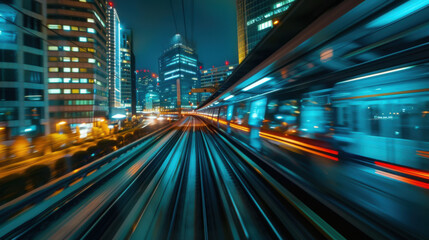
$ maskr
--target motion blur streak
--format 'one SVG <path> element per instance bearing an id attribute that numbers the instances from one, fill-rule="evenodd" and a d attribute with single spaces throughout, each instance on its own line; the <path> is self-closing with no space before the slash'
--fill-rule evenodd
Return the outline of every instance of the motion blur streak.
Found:
<path id="1" fill-rule="evenodd" d="M 415 176 L 427 179 L 429 179 L 429 173 L 427 172 L 417 170 L 399 166 L 396 166 L 394 165 L 381 162 L 375 161 L 375 164 L 384 168 L 399 172 Z"/>
<path id="2" fill-rule="evenodd" d="M 288 145 L 301 150 L 317 155 L 322 157 L 336 161 L 338 161 L 338 158 L 330 156 L 326 154 L 320 153 L 297 145 L 283 141 L 277 140 L 277 139 L 262 135 L 261 136 L 261 137 L 278 142 L 284 144 Z"/>
<path id="3" fill-rule="evenodd" d="M 423 188 L 428 189 L 429 189 L 429 184 L 427 183 L 422 182 L 404 177 L 378 170 L 376 170 L 375 173 L 376 173 L 383 176 L 400 181 L 406 183 Z"/>
<path id="4" fill-rule="evenodd" d="M 279 139 L 284 141 L 293 143 L 306 147 L 321 151 L 322 151 L 336 155 L 338 155 L 338 151 L 333 150 L 325 148 L 315 146 L 298 141 L 297 141 L 290 139 L 282 137 L 281 137 L 274 135 L 262 132 L 260 132 L 260 135 L 263 135 Z"/>
<path id="5" fill-rule="evenodd" d="M 247 132 L 251 131 L 250 130 L 249 128 L 243 127 L 239 125 L 233 124 L 231 122 L 230 126 L 233 128 Z"/>

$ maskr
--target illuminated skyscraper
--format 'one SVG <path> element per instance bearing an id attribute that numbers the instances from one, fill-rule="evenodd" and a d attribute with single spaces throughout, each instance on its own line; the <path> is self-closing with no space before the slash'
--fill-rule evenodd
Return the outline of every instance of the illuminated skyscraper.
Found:
<path id="1" fill-rule="evenodd" d="M 227 79 L 229 75 L 231 75 L 233 71 L 237 65 L 232 65 L 226 64 L 228 65 L 201 70 L 201 88 L 213 88 L 218 89 L 223 82 Z M 212 93 L 206 92 L 208 93 L 202 93 L 201 96 L 201 102 L 204 102 Z"/>
<path id="2" fill-rule="evenodd" d="M 108 50 L 107 52 L 108 72 L 109 94 L 109 107 L 111 116 L 113 109 L 120 108 L 122 107 L 121 100 L 121 40 L 121 30 L 119 17 L 116 10 L 113 6 L 113 2 L 108 2 L 107 13 L 107 46 Z"/>
<path id="3" fill-rule="evenodd" d="M 132 69 L 133 63 L 132 64 L 133 58 L 133 35 L 131 29 L 121 29 L 121 48 L 120 46 L 121 55 L 121 106 L 125 108 L 131 113 L 132 99 L 132 86 L 133 74 L 134 70 Z"/>
<path id="4" fill-rule="evenodd" d="M 199 101 L 197 92 L 190 94 L 192 88 L 198 88 L 200 85 L 200 79 L 198 65 L 198 56 L 192 48 L 186 45 L 186 43 L 180 34 L 176 34 L 173 38 L 171 46 L 167 49 L 159 59 L 159 71 L 161 102 L 161 107 L 166 110 L 175 110 L 178 108 L 177 103 L 177 83 L 180 83 L 180 89 L 181 109 L 191 109 L 196 108 Z"/>
<path id="5" fill-rule="evenodd" d="M 159 79 L 157 74 L 152 72 L 149 70 L 138 70 L 136 75 L 137 75 L 136 83 L 137 85 L 137 111 L 150 110 L 159 110 L 160 104 L 160 97 L 159 99 L 160 94 Z"/>
<path id="6" fill-rule="evenodd" d="M 54 132 L 57 124 L 66 122 L 72 129 L 79 126 L 80 130 L 91 128 L 93 123 L 98 119 L 106 117 L 108 112 L 107 98 L 106 51 L 106 8 L 104 0 L 97 0 L 84 2 L 72 0 L 47 0 L 48 27 L 52 31 L 48 31 L 49 91 L 49 110 L 52 121 L 51 128 Z"/>
<path id="7" fill-rule="evenodd" d="M 247 55 L 259 42 L 280 19 L 282 15 L 291 5 L 296 0 L 236 0 L 237 10 L 237 27 L 238 47 L 239 63 L 241 63 Z"/>
<path id="8" fill-rule="evenodd" d="M 49 129 L 48 124 L 48 107 L 47 82 L 47 71 L 46 43 L 42 40 L 46 38 L 46 29 L 41 26 L 46 23 L 46 1 L 7 1 L 4 3 L 0 2 L 0 113 L 0 141 L 11 139 L 18 135 L 24 135 L 31 137 L 43 134 L 48 133 Z M 12 5 L 5 4 L 9 2 Z"/>

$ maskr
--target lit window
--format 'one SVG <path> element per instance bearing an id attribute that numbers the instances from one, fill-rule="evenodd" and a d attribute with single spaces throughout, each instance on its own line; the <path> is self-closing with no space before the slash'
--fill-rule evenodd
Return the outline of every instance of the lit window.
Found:
<path id="1" fill-rule="evenodd" d="M 57 62 L 58 60 L 58 58 L 56 57 L 49 57 L 48 60 L 50 62 Z"/>
<path id="2" fill-rule="evenodd" d="M 64 67 L 63 72 L 67 72 L 67 73 L 71 71 L 71 68 L 65 68 Z"/>
<path id="3" fill-rule="evenodd" d="M 88 63 L 94 63 L 97 61 L 95 59 L 91 58 L 89 58 L 88 61 Z"/>
<path id="4" fill-rule="evenodd" d="M 71 50 L 70 46 L 64 46 L 63 49 L 65 51 L 70 51 Z"/>
<path id="5" fill-rule="evenodd" d="M 272 20 L 270 20 L 268 21 L 258 25 L 258 31 L 260 31 L 270 27 L 272 27 Z"/>
<path id="6" fill-rule="evenodd" d="M 51 24 L 49 24 L 48 27 L 50 29 L 61 29 L 61 25 Z"/>
<path id="7" fill-rule="evenodd" d="M 90 92 L 86 89 L 80 89 L 80 93 L 82 94 L 86 94 Z"/>
<path id="8" fill-rule="evenodd" d="M 49 83 L 61 83 L 62 81 L 62 79 L 60 78 L 50 78 L 48 79 Z"/>
<path id="9" fill-rule="evenodd" d="M 88 79 L 82 78 L 80 79 L 80 83 L 88 83 Z"/>
<path id="10" fill-rule="evenodd" d="M 61 94 L 61 89 L 49 89 L 48 92 L 50 94 Z"/>
<path id="11" fill-rule="evenodd" d="M 79 37 L 79 41 L 82 42 L 86 42 L 89 40 L 85 37 Z"/>
<path id="12" fill-rule="evenodd" d="M 72 51 L 75 52 L 79 52 L 79 48 L 77 47 L 72 47 Z"/>
<path id="13" fill-rule="evenodd" d="M 70 57 L 64 57 L 63 60 L 65 62 L 70 62 Z"/>
<path id="14" fill-rule="evenodd" d="M 84 72 L 83 73 L 87 72 L 87 69 L 85 68 L 80 68 L 80 72 Z"/>
<path id="15" fill-rule="evenodd" d="M 64 78 L 64 83 L 70 83 L 71 79 L 72 78 Z"/>
<path id="16" fill-rule="evenodd" d="M 91 48 L 88 48 L 88 52 L 90 52 L 95 53 L 95 49 Z"/>
<path id="17" fill-rule="evenodd" d="M 71 93 L 71 89 L 63 89 L 64 94 L 70 94 Z"/>
<path id="18" fill-rule="evenodd" d="M 72 83 L 79 83 L 79 79 L 77 78 L 72 78 Z"/>
<path id="19" fill-rule="evenodd" d="M 77 26 L 73 26 L 70 28 L 74 31 L 79 31 L 79 28 Z"/>
<path id="20" fill-rule="evenodd" d="M 87 28 L 87 32 L 90 33 L 95 33 L 95 29 L 93 28 Z"/>
<path id="21" fill-rule="evenodd" d="M 73 57 L 72 60 L 72 62 L 79 62 L 79 58 L 75 57 Z"/>
<path id="22" fill-rule="evenodd" d="M 58 46 L 48 46 L 48 50 L 51 51 L 58 51 Z"/>
<path id="23" fill-rule="evenodd" d="M 64 25 L 63 28 L 63 30 L 68 31 L 72 30 L 70 29 L 72 28 L 68 25 Z"/>
<path id="24" fill-rule="evenodd" d="M 73 68 L 72 71 L 74 73 L 78 73 L 79 72 L 79 68 Z"/>
<path id="25" fill-rule="evenodd" d="M 94 23 L 95 22 L 94 19 L 90 18 L 87 18 L 87 22 Z"/>
<path id="26" fill-rule="evenodd" d="M 59 68 L 55 67 L 50 67 L 49 70 L 49 72 L 59 72 Z"/>
<path id="27" fill-rule="evenodd" d="M 79 89 L 72 89 L 72 93 L 75 94 L 79 94 Z"/>

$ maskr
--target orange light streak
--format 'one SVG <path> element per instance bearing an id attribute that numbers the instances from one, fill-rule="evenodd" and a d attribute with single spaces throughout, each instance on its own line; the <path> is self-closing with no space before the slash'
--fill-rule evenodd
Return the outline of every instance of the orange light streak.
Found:
<path id="1" fill-rule="evenodd" d="M 383 176 L 400 181 L 406 183 L 423 188 L 428 189 L 429 189 L 429 184 L 415 180 L 400 176 L 392 174 L 382 171 L 376 170 L 375 173 L 376 173 Z"/>
<path id="2" fill-rule="evenodd" d="M 239 125 L 233 124 L 231 122 L 230 126 L 233 128 L 247 132 L 250 132 L 250 129 L 245 127 L 243 127 Z"/>
<path id="3" fill-rule="evenodd" d="M 227 125 L 227 122 L 223 120 L 219 120 L 218 122 L 224 125 Z"/>
<path id="4" fill-rule="evenodd" d="M 421 154 L 417 153 L 417 155 L 427 158 L 429 158 L 429 155 Z"/>
<path id="5" fill-rule="evenodd" d="M 298 141 L 282 137 L 270 134 L 264 132 L 260 132 L 260 135 L 263 135 L 279 139 L 283 141 L 284 141 L 300 145 L 306 147 L 316 150 L 321 151 L 332 154 L 337 155 L 338 155 L 338 151 L 333 150 L 316 146 L 305 143 Z"/>
<path id="6" fill-rule="evenodd" d="M 398 166 L 381 162 L 375 161 L 374 163 L 378 166 L 380 166 L 387 169 L 402 173 L 427 179 L 429 179 L 429 173 L 427 172 L 422 171 L 409 168 L 405 167 Z"/>
<path id="7" fill-rule="evenodd" d="M 338 161 L 338 158 L 325 154 L 315 151 L 299 146 L 288 142 L 279 140 L 275 138 L 267 137 L 269 136 L 264 136 L 262 135 L 261 137 L 275 141 L 281 143 L 288 145 L 301 150 L 317 155 L 322 157 L 336 161 Z"/>

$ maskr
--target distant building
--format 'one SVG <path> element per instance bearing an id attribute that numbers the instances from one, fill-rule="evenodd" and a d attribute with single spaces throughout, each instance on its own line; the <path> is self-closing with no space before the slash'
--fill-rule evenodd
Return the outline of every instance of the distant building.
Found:
<path id="1" fill-rule="evenodd" d="M 136 76 L 137 94 L 137 111 L 142 111 L 147 110 L 145 111 L 160 110 L 160 94 L 159 79 L 157 74 L 152 72 L 149 70 L 137 70 Z"/>
<path id="2" fill-rule="evenodd" d="M 223 82 L 227 79 L 229 75 L 231 75 L 237 64 L 233 65 L 227 65 L 201 70 L 201 88 L 213 88 L 218 89 Z M 212 94 L 210 93 L 202 93 L 201 96 L 201 102 L 203 102 Z"/>
<path id="3" fill-rule="evenodd" d="M 133 65 L 132 61 L 134 61 L 133 56 L 133 34 L 131 29 L 121 29 L 121 49 L 120 47 L 121 54 L 121 58 L 120 56 L 121 62 L 121 107 L 126 108 L 128 113 L 132 114 L 132 85 L 133 77 L 133 71 L 132 67 Z"/>
<path id="4" fill-rule="evenodd" d="M 241 63 L 247 55 L 271 29 L 275 25 L 276 25 L 282 16 L 295 0 L 236 0 L 237 10 L 237 27 L 238 47 L 239 63 Z"/>
<path id="5" fill-rule="evenodd" d="M 0 141 L 7 140 L 19 135 L 24 135 L 32 137 L 49 133 L 48 118 L 47 69 L 46 43 L 42 40 L 46 38 L 46 29 L 41 26 L 46 23 L 46 1 L 35 1 L 30 3 L 29 1 L 11 1 L 16 3 L 12 5 L 24 13 L 21 13 L 6 4 L 0 3 L 0 113 Z"/>
<path id="6" fill-rule="evenodd" d="M 187 46 L 185 41 L 180 34 L 176 34 L 173 38 L 171 45 L 162 55 L 159 59 L 159 73 L 160 85 L 161 109 L 168 111 L 173 111 L 177 110 L 177 88 L 176 84 L 180 82 L 180 89 L 181 109 L 191 109 L 196 108 L 199 101 L 199 95 L 195 93 L 190 94 L 192 88 L 198 88 L 200 85 L 200 79 L 198 65 L 198 57 L 194 50 L 191 47 Z"/>
<path id="7" fill-rule="evenodd" d="M 122 107 L 121 96 L 121 50 L 120 52 L 121 44 L 121 30 L 119 17 L 116 10 L 110 1 L 107 11 L 107 28 L 106 26 L 107 34 L 107 46 L 108 50 L 107 53 L 108 71 L 109 93 L 109 107 L 110 115 L 112 115 L 114 109 Z"/>
<path id="8" fill-rule="evenodd" d="M 91 128 L 93 123 L 98 119 L 105 118 L 108 113 L 107 97 L 108 97 L 106 66 L 106 6 L 104 0 L 97 0 L 84 2 L 71 0 L 62 0 L 60 4 L 58 0 L 47 0 L 47 25 L 50 30 L 48 34 L 49 44 L 48 48 L 49 94 L 49 110 L 52 121 L 51 128 L 54 132 L 58 123 L 68 123 L 72 129 L 79 126 L 80 130 Z"/>

